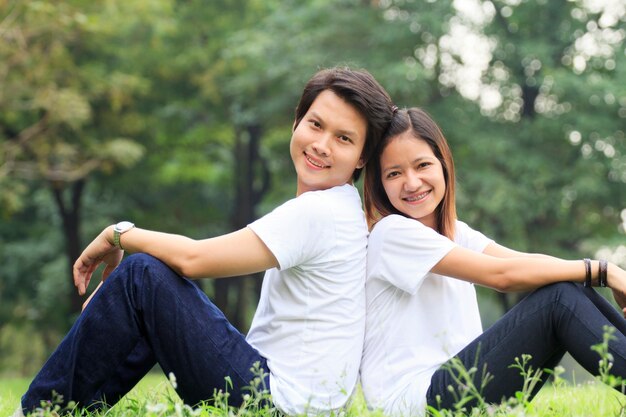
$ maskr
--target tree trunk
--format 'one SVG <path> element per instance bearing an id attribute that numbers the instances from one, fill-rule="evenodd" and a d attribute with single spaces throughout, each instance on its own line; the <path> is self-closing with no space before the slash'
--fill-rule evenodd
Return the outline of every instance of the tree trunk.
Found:
<path id="1" fill-rule="evenodd" d="M 73 283 L 72 273 L 73 265 L 75 261 L 81 253 L 80 234 L 80 218 L 81 200 L 85 184 L 85 180 L 78 180 L 67 187 L 65 184 L 51 183 L 51 190 L 57 205 L 57 208 L 62 220 L 63 234 L 65 237 L 65 250 L 68 263 L 68 278 Z M 83 301 L 76 291 L 70 291 L 70 309 L 72 313 L 80 313 Z"/>
<path id="2" fill-rule="evenodd" d="M 256 208 L 263 196 L 269 188 L 270 180 L 270 174 L 267 165 L 259 153 L 263 130 L 259 123 L 253 123 L 243 127 L 236 135 L 234 150 L 234 175 L 235 193 L 233 211 L 231 219 L 231 226 L 234 231 L 246 226 L 256 218 Z M 248 326 L 248 311 L 254 301 L 258 299 L 260 286 L 254 284 L 261 281 L 261 273 L 252 275 L 214 281 L 215 301 L 217 307 L 221 309 L 232 324 L 241 331 L 246 331 Z M 243 252 L 240 256 L 247 256 Z"/>

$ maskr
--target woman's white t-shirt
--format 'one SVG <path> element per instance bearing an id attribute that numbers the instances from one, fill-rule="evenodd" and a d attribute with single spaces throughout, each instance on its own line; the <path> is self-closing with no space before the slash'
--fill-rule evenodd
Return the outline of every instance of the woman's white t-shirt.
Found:
<path id="1" fill-rule="evenodd" d="M 278 408 L 288 414 L 325 414 L 344 405 L 355 388 L 363 344 L 365 321 L 365 297 L 364 288 L 368 231 L 358 191 L 351 185 L 344 185 L 321 191 L 307 192 L 285 203 L 249 226 L 269 248 L 278 261 L 279 267 L 267 271 L 264 277 L 260 299 L 247 339 L 268 361 L 270 372 L 270 389 L 273 401 Z"/>
<path id="2" fill-rule="evenodd" d="M 367 254 L 366 307 L 367 312 L 365 341 L 361 369 L 361 384 L 369 407 L 382 409 L 386 414 L 396 416 L 423 415 L 426 407 L 426 395 L 433 373 L 443 364 L 482 333 L 482 329 L 474 286 L 470 283 L 429 272 L 451 249 L 458 245 L 481 253 L 492 240 L 457 220 L 454 242 L 418 221 L 398 215 L 390 215 L 380 220 L 370 234 Z"/>

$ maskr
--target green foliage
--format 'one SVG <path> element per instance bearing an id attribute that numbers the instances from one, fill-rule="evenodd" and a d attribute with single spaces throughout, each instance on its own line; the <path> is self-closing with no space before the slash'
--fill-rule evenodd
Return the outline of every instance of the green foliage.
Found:
<path id="1" fill-rule="evenodd" d="M 8 323 L 0 327 L 0 374 L 7 376 L 12 375 L 32 375 L 39 371 L 40 365 L 47 357 L 47 350 L 42 336 L 32 324 L 27 324 L 21 325 L 12 323 Z"/>
<path id="2" fill-rule="evenodd" d="M 539 369 L 534 369 L 530 363 L 532 358 L 531 355 L 523 354 L 521 358 L 517 357 L 515 359 L 515 363 L 509 367 L 511 368 L 518 369 L 521 376 L 523 377 L 524 381 L 521 391 L 516 392 L 515 399 L 518 403 L 528 407 L 533 396 L 533 395 L 540 386 L 537 385 L 542 383 L 542 376 L 545 370 Z"/>
<path id="3" fill-rule="evenodd" d="M 486 366 L 482 369 L 473 366 L 468 369 L 458 358 L 453 358 L 443 366 L 449 371 L 454 383 L 447 387 L 451 394 L 454 396 L 455 402 L 454 406 L 455 412 L 468 412 L 467 403 L 476 403 L 476 410 L 483 410 L 488 406 L 484 400 L 482 394 L 484 387 L 493 380 L 493 376 L 486 371 Z M 436 417 L 442 413 L 446 414 L 446 410 L 441 411 L 429 406 L 429 409 Z M 479 385 L 476 385 L 475 381 L 479 381 Z"/>
<path id="4" fill-rule="evenodd" d="M 493 57 L 481 80 L 485 86 L 495 88 L 502 100 L 498 106 L 480 109 L 488 119 L 465 117 L 466 129 L 475 133 L 470 137 L 455 135 L 464 131 L 453 126 L 450 130 L 462 180 L 461 213 L 465 212 L 495 238 L 519 249 L 551 253 L 566 257 L 581 256 L 581 242 L 592 237 L 605 240 L 615 236 L 620 212 L 626 205 L 624 190 L 626 147 L 624 136 L 624 72 L 617 64 L 625 59 L 622 48 L 624 14 L 618 10 L 593 11 L 585 2 L 520 2 L 514 5 L 504 1 L 484 2 L 490 5 L 492 16 L 479 30 L 493 40 Z M 595 47 L 584 49 L 581 45 L 593 38 L 597 43 Z"/>
<path id="5" fill-rule="evenodd" d="M 130 166 L 143 155 L 143 147 L 129 138 L 135 131 L 131 122 L 134 113 L 132 104 L 145 90 L 145 81 L 133 74 L 125 73 L 116 67 L 107 51 L 99 48 L 111 31 L 111 26 L 94 25 L 90 13 L 80 2 L 6 2 L 2 5 L 4 18 L 0 24 L 0 72 L 2 76 L 3 92 L 0 96 L 0 150 L 0 176 L 32 180 L 43 179 L 58 188 L 86 177 L 96 170 L 110 172 L 116 166 Z M 121 15 L 112 16 L 112 21 L 119 22 Z"/>
<path id="6" fill-rule="evenodd" d="M 21 213 L 13 216 L 11 223 L 0 223 L 0 261 L 3 266 L 0 277 L 0 375 L 7 374 L 29 375 L 39 368 L 49 354 L 51 347 L 60 341 L 60 328 L 65 328 L 69 319 L 67 304 L 58 302 L 67 298 L 71 284 L 66 272 L 65 258 L 58 256 L 62 251 L 62 237 L 53 224 L 58 221 L 50 205 L 50 195 L 42 190 L 33 193 Z"/>
<path id="7" fill-rule="evenodd" d="M 598 379 L 602 382 L 611 387 L 619 390 L 624 393 L 626 389 L 626 382 L 623 377 L 611 374 L 614 358 L 609 349 L 609 343 L 618 338 L 613 334 L 617 331 L 614 327 L 605 325 L 603 328 L 603 340 L 602 342 L 591 347 L 591 349 L 599 354 L 600 358 L 598 370 L 599 374 Z"/>

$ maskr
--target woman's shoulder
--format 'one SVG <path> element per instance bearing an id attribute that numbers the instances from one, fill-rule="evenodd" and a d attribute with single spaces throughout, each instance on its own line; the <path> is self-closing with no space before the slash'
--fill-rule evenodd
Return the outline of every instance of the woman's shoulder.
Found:
<path id="1" fill-rule="evenodd" d="M 397 214 L 390 214 L 377 221 L 372 229 L 372 233 L 382 233 L 386 231 L 395 229 L 404 230 L 413 230 L 430 229 L 417 220 Z"/>
<path id="2" fill-rule="evenodd" d="M 487 245 L 493 241 L 481 232 L 473 228 L 463 221 L 458 220 L 456 221 L 455 238 L 455 242 L 464 247 L 477 251 L 482 252 Z"/>
<path id="3" fill-rule="evenodd" d="M 373 230 L 380 229 L 388 228 L 400 224 L 411 224 L 412 222 L 416 222 L 416 220 L 397 214 L 391 214 L 382 218 L 375 223 Z"/>
<path id="4" fill-rule="evenodd" d="M 461 220 L 457 219 L 455 222 L 455 230 L 458 236 L 460 234 L 465 234 L 473 231 L 475 230 L 471 227 L 465 222 Z"/>
<path id="5" fill-rule="evenodd" d="M 449 240 L 431 228 L 426 226 L 419 221 L 411 218 L 396 214 L 391 214 L 383 218 L 377 222 L 371 231 L 370 238 L 370 242 L 378 240 L 391 244 L 398 242 L 406 242 L 410 241 L 418 245 L 420 241 L 430 241 Z"/>

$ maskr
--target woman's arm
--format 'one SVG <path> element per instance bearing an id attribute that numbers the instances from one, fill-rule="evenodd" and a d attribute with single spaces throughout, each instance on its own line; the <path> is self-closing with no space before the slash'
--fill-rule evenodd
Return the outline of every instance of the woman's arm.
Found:
<path id="1" fill-rule="evenodd" d="M 182 236 L 134 228 L 121 235 L 121 245 L 127 251 L 133 253 L 140 252 L 147 253 L 161 260 L 181 275 L 192 279 L 209 277 L 213 278 L 243 275 L 266 270 L 279 265 L 276 258 L 259 237 L 248 227 L 229 234 L 202 240 L 195 240 Z M 74 282 L 80 294 L 84 294 L 94 271 L 100 264 L 105 263 L 104 280 L 121 261 L 123 252 L 113 244 L 113 226 L 109 226 L 84 250 L 74 265 Z"/>
<path id="2" fill-rule="evenodd" d="M 521 253 L 517 257 L 515 252 L 500 246 L 489 245 L 484 253 L 479 253 L 460 247 L 455 247 L 431 269 L 435 273 L 461 279 L 498 290 L 503 292 L 529 290 L 555 282 L 566 281 L 583 282 L 585 278 L 585 267 L 582 260 L 575 261 L 558 259 L 550 256 L 525 254 Z M 626 294 L 626 272 L 613 264 L 609 264 L 608 269 L 607 283 L 612 289 L 620 294 Z M 597 261 L 592 261 L 592 281 L 597 282 L 599 265 Z"/>
<path id="3" fill-rule="evenodd" d="M 500 258 L 530 257 L 542 258 L 555 259 L 559 259 L 548 255 L 537 253 L 528 253 L 517 251 L 501 245 L 495 242 L 491 242 L 486 247 L 483 252 L 484 254 Z"/>

